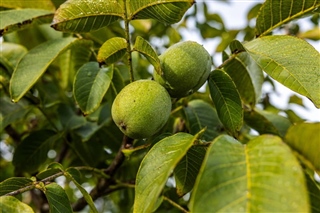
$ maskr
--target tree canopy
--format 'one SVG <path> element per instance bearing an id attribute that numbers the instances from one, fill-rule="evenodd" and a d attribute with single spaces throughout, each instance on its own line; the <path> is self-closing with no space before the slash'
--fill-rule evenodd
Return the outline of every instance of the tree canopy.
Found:
<path id="1" fill-rule="evenodd" d="M 319 20 L 320 0 L 268 0 L 254 5 L 247 13 L 247 27 L 229 30 L 220 14 L 212 12 L 209 7 L 217 2 L 197 2 L 190 0 L 38 0 L 31 1 L 17 0 L 2 0 L 0 4 L 0 34 L 2 38 L 0 60 L 0 205 L 3 212 L 77 212 L 81 211 L 100 212 L 264 212 L 320 212 L 320 183 L 316 178 L 320 173 L 320 122 L 311 122 L 302 118 L 291 108 L 282 108 L 272 105 L 269 94 L 263 90 L 263 85 L 277 82 L 311 101 L 316 109 L 320 107 L 320 54 L 309 41 L 320 41 Z M 113 119 L 112 108 L 116 98 L 125 87 L 139 80 L 157 81 L 155 74 L 164 77 L 166 70 L 162 53 L 183 40 L 183 31 L 188 30 L 192 21 L 202 40 L 219 39 L 219 43 L 210 54 L 211 69 L 200 92 L 191 90 L 182 97 L 170 97 L 171 111 L 169 117 L 156 133 L 147 138 L 129 138 Z M 144 106 L 129 115 L 137 117 L 135 122 L 145 119 L 152 110 L 162 114 L 162 109 L 153 105 L 150 111 L 144 111 Z M 301 31 L 296 21 L 307 16 L 312 27 L 306 31 Z M 293 94 L 288 103 L 305 108 L 300 97 Z M 174 85 L 164 79 L 161 87 L 172 89 Z M 183 65 L 183 58 L 172 54 L 170 60 L 181 60 Z M 151 119 L 147 126 L 140 127 L 146 130 L 156 122 Z M 221 57 L 220 63 L 211 59 Z"/>

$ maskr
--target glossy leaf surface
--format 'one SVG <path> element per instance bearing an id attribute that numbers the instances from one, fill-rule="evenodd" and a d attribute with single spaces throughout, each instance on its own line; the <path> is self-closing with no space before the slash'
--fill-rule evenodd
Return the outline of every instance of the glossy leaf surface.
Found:
<path id="1" fill-rule="evenodd" d="M 70 37 L 68 38 L 63 38 L 52 40 L 45 42 L 29 51 L 21 60 L 15 70 L 12 76 L 10 83 L 10 92 L 12 100 L 15 102 L 19 101 L 24 94 L 31 88 L 42 75 L 57 56 L 69 47 L 69 46 L 78 39 Z"/>
<path id="2" fill-rule="evenodd" d="M 220 136 L 213 141 L 207 152 L 204 162 L 197 179 L 191 199 L 190 208 L 191 212 L 272 212 L 276 211 L 281 212 L 308 212 L 309 208 L 307 192 L 303 173 L 299 163 L 288 147 L 283 143 L 279 137 L 268 135 L 263 135 L 251 140 L 248 144 L 244 145 L 229 136 Z M 283 205 L 284 201 L 291 205 Z"/>
<path id="3" fill-rule="evenodd" d="M 0 25 L 0 36 L 4 35 L 4 34 L 25 28 L 25 27 L 34 23 L 39 24 L 46 23 L 50 23 L 52 19 L 53 15 L 52 11 L 37 9 L 23 9 L 19 10 L 12 10 L 0 11 L 1 20 Z"/>
<path id="4" fill-rule="evenodd" d="M 133 50 L 137 51 L 147 58 L 147 59 L 154 67 L 156 72 L 160 75 L 162 75 L 162 73 L 160 63 L 160 59 L 159 59 L 157 54 L 153 48 L 150 44 L 148 44 L 150 43 L 140 36 L 139 35 L 136 39 L 135 44 Z"/>
<path id="5" fill-rule="evenodd" d="M 66 193 L 62 187 L 56 183 L 51 183 L 45 186 L 45 190 L 44 192 L 47 198 L 49 204 L 50 212 L 53 213 L 62 213 L 60 212 L 67 213 L 71 213 L 73 212 L 71 208 L 70 202 Z"/>
<path id="6" fill-rule="evenodd" d="M 134 213 L 142 213 L 151 212 L 154 208 L 154 206 L 169 176 L 174 168 L 192 145 L 194 138 L 192 135 L 185 133 L 179 133 L 168 137 L 156 143 L 150 150 L 146 155 L 142 161 L 136 177 L 135 198 L 133 210 Z"/>
<path id="7" fill-rule="evenodd" d="M 320 92 L 319 69 L 320 54 L 316 49 L 305 41 L 295 37 L 289 36 L 268 36 L 256 39 L 245 44 L 247 51 L 260 67 L 269 75 L 274 79 L 292 90 L 311 99 L 318 108 L 320 107 Z"/>
<path id="8" fill-rule="evenodd" d="M 130 11 L 129 19 L 154 19 L 163 23 L 172 24 L 180 21 L 186 11 L 194 4 L 194 0 L 139 0 L 141 1 L 133 0 L 127 0 Z"/>
<path id="9" fill-rule="evenodd" d="M 62 4 L 58 9 L 55 14 L 52 25 L 53 28 L 60 31 L 67 32 L 80 33 L 93 31 L 109 25 L 115 21 L 119 19 L 123 19 L 124 14 L 124 10 L 121 4 L 116 0 L 105 0 L 101 1 L 83 0 L 69 0 Z"/>
<path id="10" fill-rule="evenodd" d="M 22 213 L 20 212 L 27 213 L 34 213 L 33 209 L 31 207 L 12 196 L 4 196 L 0 197 L 0 202 L 1 212 L 4 213 Z"/>
<path id="11" fill-rule="evenodd" d="M 125 54 L 126 53 L 127 43 L 125 39 L 120 37 L 114 37 L 108 40 L 100 47 L 97 58 L 98 62 L 102 63 L 103 62 L 108 65 L 109 65 L 117 61 L 122 58 Z"/>
<path id="12" fill-rule="evenodd" d="M 291 127 L 288 131 L 285 137 L 285 139 L 286 143 L 299 153 L 311 163 L 316 171 L 320 174 L 320 157 L 319 153 L 320 147 L 320 142 L 319 138 L 320 134 L 320 123 L 302 123 Z"/>
<path id="13" fill-rule="evenodd" d="M 227 73 L 221 70 L 214 70 L 210 75 L 208 80 L 210 92 L 212 99 L 215 104 L 219 118 L 223 124 L 228 130 L 234 134 L 241 128 L 243 120 L 243 111 L 240 96 L 233 81 Z"/>
<path id="14" fill-rule="evenodd" d="M 80 108 L 84 114 L 89 114 L 98 108 L 105 94 L 109 88 L 112 79 L 113 71 L 113 67 L 105 68 L 100 68 L 98 62 L 90 62 L 85 64 L 80 68 L 75 77 L 74 86 L 74 95 L 77 102 Z"/>
<path id="15" fill-rule="evenodd" d="M 276 28 L 282 25 L 299 17 L 303 16 L 307 14 L 312 14 L 312 11 L 317 10 L 320 6 L 320 0 L 298 0 L 300 1 L 294 0 L 266 0 L 262 6 L 258 15 L 256 23 L 256 35 L 260 37 L 266 35 Z"/>

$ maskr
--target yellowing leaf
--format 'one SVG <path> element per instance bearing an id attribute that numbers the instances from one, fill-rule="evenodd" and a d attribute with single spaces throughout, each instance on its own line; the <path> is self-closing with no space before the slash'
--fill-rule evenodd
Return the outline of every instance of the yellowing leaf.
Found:
<path id="1" fill-rule="evenodd" d="M 303 171 L 298 161 L 286 144 L 277 136 L 265 135 L 260 136 L 253 139 L 244 145 L 230 136 L 222 135 L 214 140 L 208 150 L 196 181 L 192 194 L 189 207 L 191 212 L 286 212 L 309 212 L 309 196 L 307 190 Z"/>

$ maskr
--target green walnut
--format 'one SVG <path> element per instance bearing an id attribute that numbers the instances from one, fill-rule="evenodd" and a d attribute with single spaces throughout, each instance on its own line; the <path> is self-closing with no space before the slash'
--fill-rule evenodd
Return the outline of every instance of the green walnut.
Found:
<path id="1" fill-rule="evenodd" d="M 171 97 L 178 98 L 187 96 L 195 92 L 204 84 L 208 77 L 211 70 L 212 60 L 210 55 L 203 46 L 193 41 L 184 41 L 176 44 L 168 48 L 163 54 L 159 56 L 161 65 L 162 73 L 161 75 L 154 71 L 154 79 L 163 86 L 167 89 Z"/>
<path id="2" fill-rule="evenodd" d="M 116 97 L 111 108 L 112 118 L 121 131 L 130 138 L 137 139 L 148 138 L 156 133 L 164 126 L 168 119 L 171 111 L 171 105 L 172 105 L 170 96 L 164 87 L 152 80 L 139 80 L 125 86 Z"/>

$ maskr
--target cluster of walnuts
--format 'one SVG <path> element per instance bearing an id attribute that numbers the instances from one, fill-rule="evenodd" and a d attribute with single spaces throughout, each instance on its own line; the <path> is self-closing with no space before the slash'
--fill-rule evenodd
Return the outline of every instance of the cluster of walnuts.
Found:
<path id="1" fill-rule="evenodd" d="M 198 90 L 204 84 L 208 77 L 211 70 L 212 62 L 211 56 L 202 45 L 192 41 L 184 41 L 176 44 L 167 49 L 163 54 L 159 56 L 161 67 L 161 75 L 154 71 L 154 80 L 148 80 L 146 79 L 134 81 L 123 88 L 114 100 L 111 111 L 113 120 L 123 133 L 129 137 L 135 139 L 147 138 L 155 134 L 165 125 L 169 118 L 172 105 L 171 98 L 179 98 L 187 96 Z"/>

